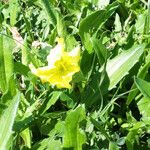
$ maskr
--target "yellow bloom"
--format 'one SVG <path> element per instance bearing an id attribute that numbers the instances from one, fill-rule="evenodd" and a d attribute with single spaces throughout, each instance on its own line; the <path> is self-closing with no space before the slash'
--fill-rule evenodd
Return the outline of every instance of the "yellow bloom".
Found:
<path id="1" fill-rule="evenodd" d="M 80 70 L 78 62 L 79 62 L 80 56 L 80 50 L 79 46 L 74 49 L 70 52 L 65 52 L 65 47 L 63 38 L 57 38 L 58 44 L 51 50 L 49 55 L 47 56 L 48 66 L 42 67 L 36 69 L 32 64 L 29 66 L 31 70 L 32 73 L 39 77 L 42 81 L 43 82 L 48 82 L 52 85 L 57 86 L 57 88 L 71 88 L 71 85 L 68 83 L 72 80 L 72 76 L 77 72 Z"/>

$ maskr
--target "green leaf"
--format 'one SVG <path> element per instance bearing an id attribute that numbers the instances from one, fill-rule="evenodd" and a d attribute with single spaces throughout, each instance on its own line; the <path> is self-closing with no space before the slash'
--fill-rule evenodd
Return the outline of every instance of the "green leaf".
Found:
<path id="1" fill-rule="evenodd" d="M 61 142 L 59 140 L 55 140 L 54 137 L 49 137 L 51 138 L 46 138 L 43 140 L 35 144 L 32 148 L 32 150 L 47 150 L 45 149 L 50 150 L 61 150 L 62 149 L 61 146 Z"/>
<path id="2" fill-rule="evenodd" d="M 44 108 L 42 113 L 46 112 L 52 105 L 54 105 L 59 98 L 62 93 L 61 91 L 54 91 L 52 94 L 51 98 L 49 100 L 48 98 L 48 102 L 47 100 L 45 104 L 44 103 Z"/>
<path id="3" fill-rule="evenodd" d="M 143 97 L 143 99 L 142 97 L 138 103 L 137 103 L 140 113 L 142 116 L 142 121 L 147 124 L 149 125 L 150 123 L 150 99 L 149 99 L 145 97 Z"/>
<path id="4" fill-rule="evenodd" d="M 126 49 L 128 49 L 132 47 L 134 43 L 134 36 L 135 30 L 135 26 L 132 26 L 129 30 L 126 40 L 125 50 Z"/>
<path id="5" fill-rule="evenodd" d="M 12 55 L 13 51 L 14 47 L 15 47 L 15 43 L 14 42 L 11 38 L 4 36 L 4 44 L 3 42 L 4 46 L 4 55 L 5 69 L 6 79 L 7 83 L 8 83 L 10 79 L 14 72 L 14 66 L 13 53 Z"/>
<path id="6" fill-rule="evenodd" d="M 8 83 L 14 72 L 14 65 L 12 53 L 14 46 L 14 41 L 8 37 L 1 35 L 0 36 L 0 65 L 1 63 L 0 68 L 0 75 L 1 79 L 0 83 L 0 87 L 3 93 L 4 92 L 5 92 L 8 85 Z M 15 80 L 11 82 L 14 84 L 15 86 Z"/>
<path id="7" fill-rule="evenodd" d="M 7 88 L 6 92 L 2 95 L 2 99 L 1 99 L 3 103 L 6 103 L 10 100 L 15 96 L 17 92 L 17 88 L 15 84 L 14 83 L 14 76 L 12 76 L 9 80 L 7 87 Z"/>
<path id="8" fill-rule="evenodd" d="M 21 132 L 22 131 L 28 127 L 30 123 L 33 123 L 31 122 L 35 119 L 35 115 L 34 113 L 38 111 L 41 105 L 41 101 L 40 96 L 44 95 L 43 94 L 43 92 L 36 101 L 33 102 L 31 106 L 28 106 L 24 113 L 23 113 L 21 118 L 17 118 L 17 119 L 13 127 L 13 130 L 17 132 Z M 21 94 L 21 100 L 25 102 L 26 101 L 27 101 L 23 94 Z"/>
<path id="9" fill-rule="evenodd" d="M 122 30 L 122 25 L 121 24 L 119 15 L 116 13 L 115 22 L 114 21 L 115 27 L 115 31 L 117 32 L 121 32 Z"/>
<path id="10" fill-rule="evenodd" d="M 135 78 L 135 82 L 138 88 L 144 96 L 150 100 L 150 83 L 139 78 Z"/>
<path id="11" fill-rule="evenodd" d="M 19 73 L 21 75 L 28 76 L 28 73 L 30 70 L 28 67 L 19 62 L 15 62 L 14 65 L 14 71 L 15 73 Z"/>
<path id="12" fill-rule="evenodd" d="M 20 135 L 22 138 L 25 144 L 25 146 L 28 146 L 26 147 L 31 148 L 31 137 L 29 128 L 27 128 L 21 132 Z"/>
<path id="13" fill-rule="evenodd" d="M 49 0 L 41 0 L 41 1 L 43 5 L 43 10 L 45 10 L 49 18 L 48 18 L 51 23 L 55 26 L 57 22 L 56 15 L 56 10 L 55 12 L 54 8 Z"/>
<path id="14" fill-rule="evenodd" d="M 30 62 L 32 57 L 32 55 L 29 48 L 27 44 L 27 40 L 25 40 L 24 44 L 21 48 L 22 52 L 22 56 L 21 60 L 22 64 L 27 66 Z"/>
<path id="15" fill-rule="evenodd" d="M 147 20 L 146 19 L 146 14 L 144 13 L 140 14 L 137 16 L 135 27 L 136 31 L 136 33 L 143 33 L 144 29 L 144 25 L 143 21 Z"/>
<path id="16" fill-rule="evenodd" d="M 140 69 L 137 75 L 138 78 L 143 79 L 144 79 L 147 73 L 150 66 L 150 53 L 149 53 L 146 58 L 146 62 Z M 127 103 L 127 105 L 129 105 L 138 93 L 139 91 L 140 90 L 136 89 L 136 84 L 134 82 L 131 88 L 131 90 L 135 89 L 137 90 L 135 90 L 130 92 L 128 96 Z"/>
<path id="17" fill-rule="evenodd" d="M 20 10 L 19 7 L 18 0 L 11 0 L 9 3 L 10 19 L 10 22 L 13 27 L 16 23 L 17 21 L 17 16 Z"/>
<path id="18" fill-rule="evenodd" d="M 110 137 L 109 136 L 101 124 L 97 121 L 91 117 L 90 119 L 93 124 L 105 137 L 109 140 L 110 140 Z"/>
<path id="19" fill-rule="evenodd" d="M 146 15 L 144 26 L 144 30 L 143 33 L 148 35 L 150 31 L 150 1 L 148 1 L 148 6 L 149 4 L 148 9 L 148 11 Z M 150 40 L 150 39 L 149 38 L 149 40 Z"/>
<path id="20" fill-rule="evenodd" d="M 18 109 L 18 105 L 20 100 L 20 93 L 18 93 L 10 103 L 7 109 L 5 110 L 0 119 L 0 128 L 1 126 L 0 135 L 0 149 L 2 150 L 6 150 L 6 145 L 9 140 L 9 139 L 12 134 L 12 129 L 16 115 L 17 109 Z"/>
<path id="21" fill-rule="evenodd" d="M 119 149 L 118 145 L 114 142 L 110 141 L 109 144 L 109 150 L 119 150 Z"/>
<path id="22" fill-rule="evenodd" d="M 93 47 L 97 55 L 100 65 L 102 65 L 106 62 L 107 56 L 107 50 L 105 46 L 104 45 L 103 43 L 102 45 L 102 40 L 99 40 L 95 38 L 94 37 L 92 41 L 93 43 Z"/>
<path id="23" fill-rule="evenodd" d="M 3 36 L 0 36 L 0 65 L 1 63 L 0 68 L 0 80 L 1 78 L 0 83 L 0 88 L 2 91 L 3 93 L 6 89 L 6 81 L 5 70 L 4 55 L 4 51 L 3 40 Z"/>
<path id="24" fill-rule="evenodd" d="M 96 11 L 88 16 L 84 19 L 81 22 L 79 28 L 79 33 L 82 41 L 85 47 L 89 53 L 92 53 L 93 52 L 92 48 L 93 48 L 91 44 L 91 38 L 90 38 L 92 34 L 96 32 L 96 31 L 102 27 L 102 26 L 115 11 L 117 9 L 118 5 L 118 3 L 116 2 L 113 3 L 107 6 L 104 10 L 100 10 Z"/>
<path id="25" fill-rule="evenodd" d="M 126 137 L 126 141 L 127 149 L 130 150 L 134 150 L 134 145 L 136 138 L 136 137 L 138 133 L 137 134 L 138 130 L 133 130 L 129 132 Z"/>
<path id="26" fill-rule="evenodd" d="M 48 145 L 47 149 L 51 150 L 55 150 L 53 149 L 57 150 L 61 150 L 62 149 L 61 146 L 61 142 L 58 140 L 53 140 L 55 139 L 48 141 Z"/>
<path id="27" fill-rule="evenodd" d="M 87 51 L 83 51 L 82 57 L 80 65 L 82 73 L 87 76 L 91 69 L 91 68 L 93 61 L 93 56 L 94 58 L 93 54 L 89 54 Z"/>
<path id="28" fill-rule="evenodd" d="M 145 46 L 143 45 L 136 45 L 134 46 L 130 49 L 126 51 L 123 52 L 114 58 L 108 61 L 106 68 L 107 73 L 110 80 L 109 90 L 113 89 L 117 84 L 124 76 L 128 74 L 129 70 L 134 66 L 142 54 L 144 50 Z"/>
<path id="29" fill-rule="evenodd" d="M 64 149 L 71 149 L 78 150 L 82 150 L 82 146 L 86 141 L 86 137 L 84 131 L 79 127 L 79 123 L 85 119 L 85 108 L 82 106 L 77 107 L 75 110 L 68 111 L 67 116 L 65 122 L 65 132 L 63 138 L 63 145 Z"/>
<path id="30" fill-rule="evenodd" d="M 62 16 L 59 14 L 57 14 L 57 32 L 59 37 L 61 37 L 65 38 L 67 34 L 65 33 L 67 33 L 66 30 L 65 26 L 66 28 L 65 23 Z"/>

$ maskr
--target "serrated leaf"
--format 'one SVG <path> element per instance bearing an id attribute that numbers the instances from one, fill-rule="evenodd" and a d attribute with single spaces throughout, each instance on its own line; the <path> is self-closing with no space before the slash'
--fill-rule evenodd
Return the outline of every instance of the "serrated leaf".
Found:
<path id="1" fill-rule="evenodd" d="M 106 68 L 107 73 L 110 80 L 109 90 L 113 89 L 124 76 L 128 74 L 129 70 L 134 66 L 142 54 L 144 50 L 145 46 L 143 45 L 136 45 L 134 46 L 130 49 L 121 53 L 121 54 L 112 59 L 108 61 Z"/>
<path id="2" fill-rule="evenodd" d="M 18 107 L 18 106 L 20 99 L 20 93 L 18 93 L 14 98 L 2 115 L 0 119 L 0 128 L 1 126 L 0 135 L 0 150 L 6 150 L 6 145 L 12 133 L 12 129 L 14 122 L 16 114 Z"/>

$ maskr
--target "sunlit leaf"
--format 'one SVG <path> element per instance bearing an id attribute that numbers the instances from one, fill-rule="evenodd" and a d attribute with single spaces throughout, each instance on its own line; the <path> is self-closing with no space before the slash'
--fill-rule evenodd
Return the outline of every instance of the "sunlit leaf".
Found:
<path id="1" fill-rule="evenodd" d="M 109 90 L 110 90 L 115 87 L 120 80 L 126 75 L 127 75 L 129 71 L 137 62 L 142 54 L 144 50 L 145 45 L 136 45 L 134 46 L 130 49 L 121 53 L 121 54 L 112 59 L 108 61 L 106 68 L 106 70 L 108 74 L 110 81 Z"/>
<path id="2" fill-rule="evenodd" d="M 146 98 L 150 99 L 150 83 L 139 78 L 135 78 L 135 82 L 138 88 L 141 92 Z"/>
<path id="3" fill-rule="evenodd" d="M 82 146 L 86 141 L 86 137 L 84 131 L 80 128 L 80 124 L 85 118 L 85 108 L 82 106 L 80 106 L 74 110 L 71 110 L 71 111 L 67 113 L 67 116 L 65 122 L 65 131 L 63 139 L 63 147 L 68 149 L 69 148 L 77 150 L 82 150 Z"/>
<path id="4" fill-rule="evenodd" d="M 1 126 L 0 135 L 0 149 L 2 150 L 6 150 L 6 146 L 9 139 L 13 132 L 12 133 L 12 129 L 16 115 L 17 109 L 18 109 L 18 105 L 20 100 L 20 93 L 18 93 L 10 103 L 7 109 L 5 110 L 0 119 L 0 128 Z"/>

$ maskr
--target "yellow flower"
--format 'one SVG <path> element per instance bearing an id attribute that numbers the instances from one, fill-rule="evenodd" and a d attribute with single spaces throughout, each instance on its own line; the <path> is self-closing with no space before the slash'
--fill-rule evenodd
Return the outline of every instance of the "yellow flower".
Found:
<path id="1" fill-rule="evenodd" d="M 80 70 L 78 62 L 79 62 L 80 56 L 80 50 L 79 46 L 74 49 L 70 52 L 65 52 L 65 47 L 63 38 L 57 38 L 58 44 L 51 50 L 49 55 L 47 56 L 48 66 L 38 68 L 36 69 L 31 63 L 30 66 L 31 72 L 37 76 L 43 81 L 41 82 L 49 82 L 51 85 L 56 86 L 58 87 L 56 88 L 71 88 L 71 85 L 69 84 L 72 79 L 72 76 L 77 72 Z"/>

